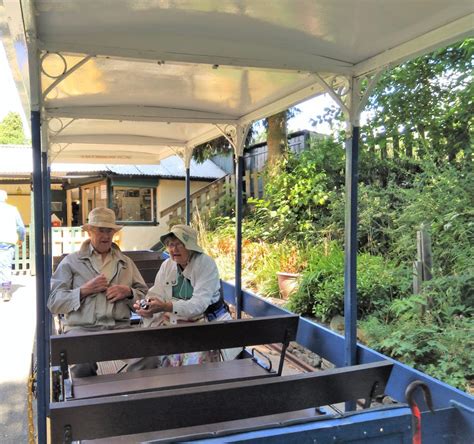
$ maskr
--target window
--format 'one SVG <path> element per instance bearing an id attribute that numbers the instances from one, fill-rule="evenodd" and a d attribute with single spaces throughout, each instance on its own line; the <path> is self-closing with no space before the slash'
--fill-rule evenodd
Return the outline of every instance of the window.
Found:
<path id="1" fill-rule="evenodd" d="M 112 207 L 115 212 L 117 220 L 123 222 L 153 222 L 154 207 L 153 202 L 153 188 L 142 188 L 132 187 L 114 186 L 112 193 Z"/>
<path id="2" fill-rule="evenodd" d="M 88 185 L 81 186 L 82 216 L 83 221 L 86 221 L 89 213 L 93 209 L 99 207 L 107 207 L 107 185 L 105 181 L 86 184 Z"/>

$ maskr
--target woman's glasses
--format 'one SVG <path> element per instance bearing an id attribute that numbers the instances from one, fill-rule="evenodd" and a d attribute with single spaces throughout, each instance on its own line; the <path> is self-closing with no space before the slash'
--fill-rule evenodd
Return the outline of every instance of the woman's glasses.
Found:
<path id="1" fill-rule="evenodd" d="M 181 248 L 184 247 L 184 244 L 180 242 L 170 242 L 166 244 L 166 247 L 168 250 Z"/>

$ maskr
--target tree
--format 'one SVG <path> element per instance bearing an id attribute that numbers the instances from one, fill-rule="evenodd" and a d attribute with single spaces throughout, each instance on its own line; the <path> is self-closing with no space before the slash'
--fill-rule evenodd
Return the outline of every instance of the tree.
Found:
<path id="1" fill-rule="evenodd" d="M 267 120 L 268 127 L 267 132 L 268 162 L 271 166 L 276 163 L 288 149 L 287 130 L 287 112 L 286 110 L 266 118 Z"/>
<path id="2" fill-rule="evenodd" d="M 387 153 L 387 138 L 391 141 L 393 157 L 401 156 L 423 158 L 428 156 L 438 162 L 453 161 L 460 153 L 470 164 L 473 123 L 472 115 L 474 110 L 472 74 L 474 66 L 474 39 L 467 39 L 461 43 L 442 49 L 400 65 L 389 71 L 381 78 L 369 99 L 367 109 L 372 116 L 363 130 L 363 137 L 369 147 L 376 148 L 382 159 Z"/>
<path id="3" fill-rule="evenodd" d="M 474 132 L 474 84 L 473 79 L 474 57 L 474 39 L 467 39 L 456 44 L 417 58 L 393 68 L 382 75 L 368 100 L 366 108 L 368 121 L 361 129 L 361 153 L 371 157 L 370 163 L 382 161 L 392 158 L 403 161 L 430 158 L 438 163 L 451 162 L 463 162 L 468 168 L 472 166 L 472 139 Z M 330 106 L 323 115 L 317 116 L 313 119 L 313 125 L 324 122 L 329 123 L 333 129 L 343 118 L 341 110 L 335 106 Z M 387 172 L 381 171 L 380 177 L 385 177 Z"/>
<path id="4" fill-rule="evenodd" d="M 9 112 L 5 117 L 0 123 L 0 144 L 23 144 L 27 142 L 23 129 L 21 118 L 19 114 L 14 112 Z"/>

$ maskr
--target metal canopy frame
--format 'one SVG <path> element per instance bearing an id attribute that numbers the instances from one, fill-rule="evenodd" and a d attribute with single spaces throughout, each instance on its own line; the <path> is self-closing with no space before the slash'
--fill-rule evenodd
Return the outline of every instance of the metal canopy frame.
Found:
<path id="1" fill-rule="evenodd" d="M 45 372 L 49 332 L 44 320 L 49 277 L 48 216 L 39 217 L 42 208 L 47 208 L 49 188 L 42 178 L 47 177 L 50 160 L 76 162 L 125 163 L 138 157 L 142 163 L 153 163 L 178 152 L 185 162 L 187 180 L 186 193 L 188 202 L 185 220 L 190 221 L 189 194 L 189 162 L 193 148 L 224 133 L 230 138 L 236 152 L 238 181 L 243 172 L 242 151 L 248 124 L 325 92 L 329 92 L 345 112 L 350 137 L 347 142 L 346 171 L 347 182 L 345 290 L 346 342 L 344 363 L 348 365 L 356 363 L 356 309 L 357 173 L 359 117 L 367 96 L 382 70 L 472 34 L 474 5 L 471 0 L 383 2 L 379 1 L 309 0 L 295 4 L 293 0 L 276 0 L 270 3 L 227 0 L 204 5 L 198 0 L 176 5 L 147 2 L 116 1 L 112 11 L 108 0 L 96 0 L 85 7 L 77 2 L 56 2 L 52 0 L 4 0 L 0 7 L 3 40 L 25 111 L 31 112 L 34 159 L 34 179 L 37 239 L 38 292 L 38 434 L 40 442 L 45 440 L 47 378 Z M 242 194 L 237 192 L 236 292 L 239 316 L 242 308 L 240 275 Z M 360 83 L 367 76 L 370 87 L 361 95 Z M 51 119 L 60 119 L 60 131 L 49 128 Z"/>

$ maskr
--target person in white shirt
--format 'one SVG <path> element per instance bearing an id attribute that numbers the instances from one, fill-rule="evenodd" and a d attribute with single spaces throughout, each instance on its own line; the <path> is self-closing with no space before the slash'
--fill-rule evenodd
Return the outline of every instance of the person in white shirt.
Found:
<path id="1" fill-rule="evenodd" d="M 7 197 L 6 191 L 0 189 L 0 291 L 4 302 L 10 301 L 12 296 L 12 264 L 15 252 L 15 244 L 20 243 L 24 240 L 26 231 L 21 217 L 16 207 L 6 203 Z"/>
<path id="2" fill-rule="evenodd" d="M 188 225 L 174 225 L 169 232 L 161 236 L 161 241 L 166 247 L 170 256 L 161 266 L 156 276 L 154 286 L 148 291 L 146 303 L 147 307 L 143 308 L 139 303 L 135 303 L 134 308 L 138 314 L 144 318 L 143 326 L 156 326 L 195 322 L 205 322 L 231 319 L 228 307 L 224 301 L 220 289 L 220 279 L 216 263 L 211 257 L 204 253 L 203 249 L 198 245 L 197 232 Z M 219 360 L 219 351 L 212 353 L 207 352 L 187 353 L 154 358 L 145 358 L 134 362 L 130 362 L 127 371 L 160 366 L 178 366 Z"/>

